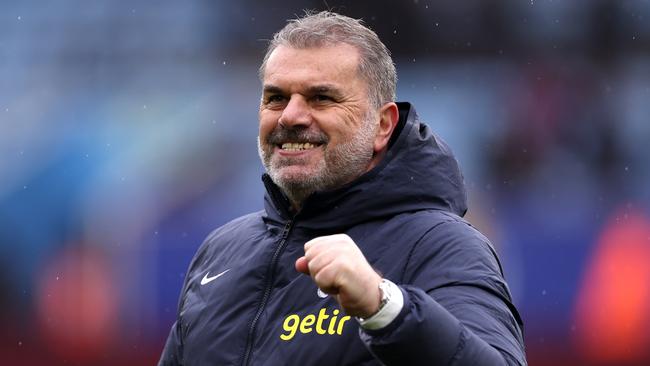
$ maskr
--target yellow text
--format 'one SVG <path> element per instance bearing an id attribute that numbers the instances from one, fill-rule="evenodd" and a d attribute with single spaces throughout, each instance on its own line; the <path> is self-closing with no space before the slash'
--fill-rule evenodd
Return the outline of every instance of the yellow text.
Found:
<path id="1" fill-rule="evenodd" d="M 284 320 L 283 325 L 283 333 L 279 336 L 282 340 L 287 341 L 291 340 L 296 334 L 298 331 L 303 334 L 307 334 L 315 331 L 318 335 L 323 335 L 327 334 L 332 335 L 336 334 L 341 335 L 346 321 L 350 320 L 350 316 L 344 316 L 339 319 L 338 316 L 341 310 L 337 309 L 333 309 L 332 315 L 327 314 L 327 308 L 321 308 L 317 316 L 314 314 L 308 314 L 301 318 L 299 315 L 295 314 L 288 315 Z"/>

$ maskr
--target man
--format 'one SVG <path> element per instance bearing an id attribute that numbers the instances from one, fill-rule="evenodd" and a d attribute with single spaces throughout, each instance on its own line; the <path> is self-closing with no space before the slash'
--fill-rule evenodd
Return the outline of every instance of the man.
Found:
<path id="1" fill-rule="evenodd" d="M 161 365 L 525 365 L 521 320 L 512 302 L 498 259 L 488 240 L 461 218 L 467 209 L 461 173 L 449 149 L 419 120 L 409 103 L 395 103 L 396 72 L 388 51 L 375 34 L 356 20 L 326 11 L 289 22 L 272 40 L 260 70 L 263 92 L 260 108 L 259 152 L 267 173 L 262 177 L 267 190 L 264 210 L 236 219 L 211 233 L 191 262 L 181 294 L 178 316 L 162 353 Z"/>

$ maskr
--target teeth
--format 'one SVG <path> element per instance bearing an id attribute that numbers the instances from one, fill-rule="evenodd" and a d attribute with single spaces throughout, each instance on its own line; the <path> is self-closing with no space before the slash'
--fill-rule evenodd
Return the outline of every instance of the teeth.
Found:
<path id="1" fill-rule="evenodd" d="M 284 150 L 302 150 L 311 149 L 316 147 L 316 145 L 309 143 L 283 143 L 280 147 Z"/>

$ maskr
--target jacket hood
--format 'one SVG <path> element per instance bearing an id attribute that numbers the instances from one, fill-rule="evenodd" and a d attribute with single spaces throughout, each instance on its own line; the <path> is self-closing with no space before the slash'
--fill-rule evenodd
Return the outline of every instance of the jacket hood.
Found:
<path id="1" fill-rule="evenodd" d="M 299 220 L 298 226 L 319 230 L 342 229 L 366 221 L 388 217 L 403 213 L 429 209 L 444 210 L 463 217 L 467 209 L 466 194 L 462 175 L 457 162 L 450 149 L 428 126 L 420 121 L 413 106 L 409 103 L 399 102 L 398 105 L 400 118 L 389 144 L 389 148 L 383 160 L 371 170 L 347 185 L 331 191 L 314 193 L 306 199 L 300 212 L 295 215 Z M 265 220 L 284 222 L 295 217 L 290 212 L 290 202 L 268 175 L 264 174 L 263 179 L 267 192 L 265 196 Z"/>

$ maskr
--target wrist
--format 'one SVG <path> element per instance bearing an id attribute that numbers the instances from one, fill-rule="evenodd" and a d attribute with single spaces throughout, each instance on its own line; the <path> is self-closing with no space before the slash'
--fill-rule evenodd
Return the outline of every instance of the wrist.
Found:
<path id="1" fill-rule="evenodd" d="M 404 301 L 403 294 L 397 285 L 387 279 L 383 279 L 378 286 L 378 290 L 380 294 L 380 302 L 377 310 L 367 318 L 355 317 L 363 329 L 379 329 L 384 327 L 395 319 L 402 309 Z"/>

